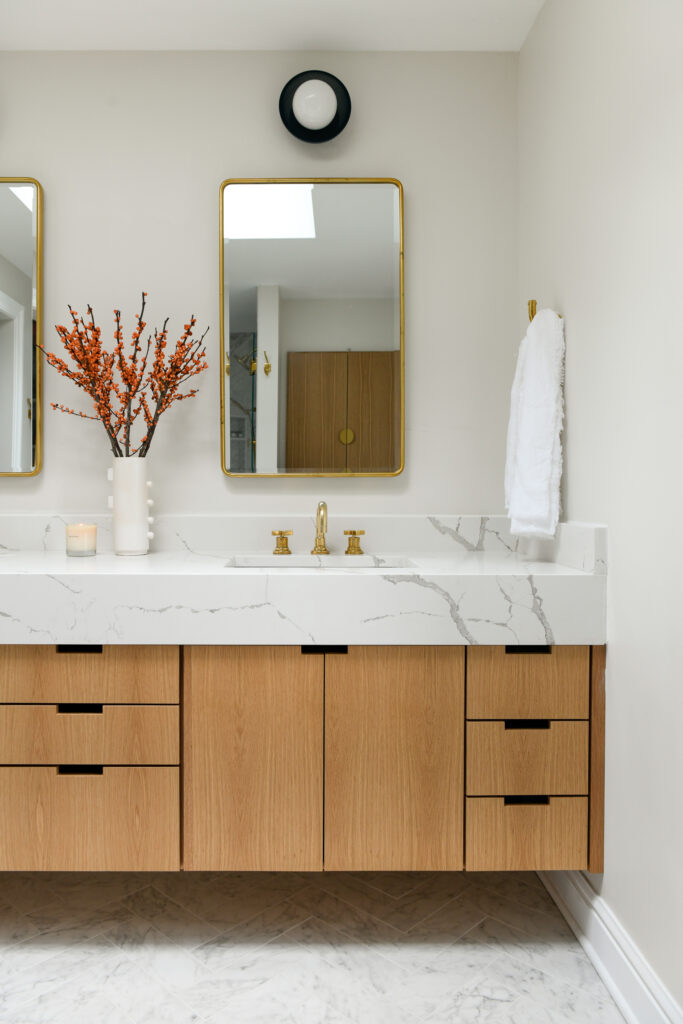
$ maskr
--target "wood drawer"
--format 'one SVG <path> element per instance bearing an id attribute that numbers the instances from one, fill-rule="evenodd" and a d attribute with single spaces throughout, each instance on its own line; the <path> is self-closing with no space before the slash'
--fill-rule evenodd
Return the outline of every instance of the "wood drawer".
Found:
<path id="1" fill-rule="evenodd" d="M 10 645 L 0 647 L 0 702 L 15 703 L 99 702 L 111 704 L 158 703 L 179 703 L 179 648 L 175 646 L 110 646 L 87 648 L 75 645 L 51 646 Z"/>
<path id="2" fill-rule="evenodd" d="M 466 802 L 466 834 L 465 855 L 466 871 L 586 870 L 587 866 L 588 836 L 588 797 L 550 797 L 547 804 L 505 804 L 504 797 L 467 797 Z"/>
<path id="3" fill-rule="evenodd" d="M 0 772 L 0 870 L 38 871 L 43 870 L 68 871 L 174 871 L 180 868 L 179 803 L 179 769 L 175 767 L 105 767 L 100 775 L 59 775 L 55 767 L 1 767 Z"/>
<path id="4" fill-rule="evenodd" d="M 502 721 L 472 721 L 467 723 L 467 767 L 466 782 L 468 795 L 523 795 L 538 794 L 583 795 L 588 793 L 589 724 L 585 721 L 556 721 L 547 723 L 548 728 L 524 727 L 518 719 L 507 723 Z"/>
<path id="5" fill-rule="evenodd" d="M 539 648 L 533 654 L 526 648 L 495 646 L 482 647 L 472 646 L 467 648 L 467 717 L 473 719 L 510 719 L 514 718 L 585 719 L 589 718 L 589 692 L 590 648 L 586 646 L 559 646 Z"/>
<path id="6" fill-rule="evenodd" d="M 81 705 L 0 705 L 0 765 L 58 765 L 62 764 L 177 765 L 179 761 L 179 710 L 177 705 L 99 705 L 102 713 L 74 713 Z"/>

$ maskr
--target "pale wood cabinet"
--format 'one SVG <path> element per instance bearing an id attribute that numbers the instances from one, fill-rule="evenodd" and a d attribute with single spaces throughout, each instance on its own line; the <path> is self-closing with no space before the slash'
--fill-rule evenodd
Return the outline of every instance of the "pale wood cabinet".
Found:
<path id="1" fill-rule="evenodd" d="M 465 862 L 467 871 L 583 869 L 602 871 L 604 711 L 604 648 L 577 647 L 512 647 L 469 647 L 467 654 L 467 722 Z"/>
<path id="2" fill-rule="evenodd" d="M 350 647 L 347 654 L 330 654 L 325 656 L 325 869 L 336 871 L 401 870 L 460 870 L 463 866 L 464 649 L 456 647 L 374 647 Z"/>
<path id="3" fill-rule="evenodd" d="M 179 704 L 179 646 L 103 645 L 0 645 L 0 702 L 19 703 L 98 702 L 108 704 Z"/>
<path id="4" fill-rule="evenodd" d="M 184 868 L 191 870 L 454 870 L 462 869 L 463 801 L 464 655 L 462 648 L 408 647 L 358 647 L 339 653 L 284 647 L 191 647 L 184 652 Z"/>
<path id="5" fill-rule="evenodd" d="M 323 656 L 303 654 L 299 647 L 186 647 L 184 651 L 184 867 L 189 870 L 297 870 L 310 871 L 323 870 Z"/>
<path id="6" fill-rule="evenodd" d="M 179 784 L 177 767 L 91 766 L 0 767 L 0 869 L 6 871 L 149 871 L 171 871 L 179 869 Z"/>
<path id="7" fill-rule="evenodd" d="M 129 647 L 26 647 L 0 647 L 0 870 L 113 870 L 318 871 L 457 870 L 480 871 L 582 869 L 602 871 L 604 795 L 604 647 L 514 647 L 364 646 L 335 648 L 268 646 Z"/>
<path id="8" fill-rule="evenodd" d="M 104 647 L 64 646 L 0 646 L 0 870 L 128 870 L 176 870 L 180 868 L 179 647 Z"/>

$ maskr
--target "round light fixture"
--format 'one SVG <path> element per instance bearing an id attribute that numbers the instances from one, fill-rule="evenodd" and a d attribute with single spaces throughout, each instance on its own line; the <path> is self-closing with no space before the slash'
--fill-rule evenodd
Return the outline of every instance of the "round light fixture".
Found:
<path id="1" fill-rule="evenodd" d="M 298 74 L 288 81 L 281 93 L 279 103 L 280 116 L 287 129 L 300 140 L 313 143 L 325 142 L 335 138 L 345 127 L 350 117 L 351 103 L 348 91 L 339 79 L 323 71 L 312 70 Z"/>

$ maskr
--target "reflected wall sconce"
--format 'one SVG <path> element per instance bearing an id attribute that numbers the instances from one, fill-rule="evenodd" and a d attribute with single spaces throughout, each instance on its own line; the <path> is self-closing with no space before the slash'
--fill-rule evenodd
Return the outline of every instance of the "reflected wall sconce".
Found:
<path id="1" fill-rule="evenodd" d="M 341 81 L 329 73 L 317 70 L 312 70 L 298 74 L 288 81 L 280 94 L 279 105 L 280 116 L 285 126 L 296 138 L 309 143 L 317 143 L 329 141 L 339 135 L 348 122 L 351 111 L 350 95 Z"/>

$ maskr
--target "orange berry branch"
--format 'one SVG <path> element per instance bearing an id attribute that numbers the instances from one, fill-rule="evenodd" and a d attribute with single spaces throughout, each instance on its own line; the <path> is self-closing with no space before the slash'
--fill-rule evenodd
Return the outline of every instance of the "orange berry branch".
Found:
<path id="1" fill-rule="evenodd" d="M 143 292 L 141 306 L 131 338 L 129 355 L 125 354 L 120 310 L 114 310 L 115 325 L 113 353 L 103 347 L 100 328 L 96 326 L 92 308 L 88 305 L 86 319 L 70 306 L 71 330 L 61 324 L 55 327 L 73 364 L 42 348 L 48 363 L 86 392 L 92 399 L 96 415 L 90 415 L 53 402 L 52 408 L 84 418 L 99 420 L 103 423 L 114 456 L 146 456 L 161 415 L 175 402 L 194 396 L 198 391 L 194 388 L 182 394 L 178 391 L 184 383 L 207 368 L 206 350 L 203 344 L 208 328 L 197 340 L 192 337 L 197 318 L 191 316 L 172 352 L 167 353 L 168 317 L 160 331 L 156 330 L 141 341 L 147 323 L 143 320 L 147 293 Z M 147 430 L 137 443 L 131 439 L 132 426 L 141 413 Z"/>

